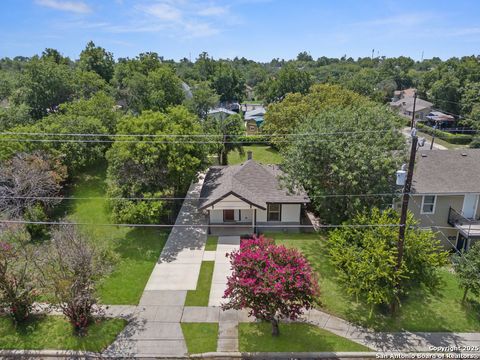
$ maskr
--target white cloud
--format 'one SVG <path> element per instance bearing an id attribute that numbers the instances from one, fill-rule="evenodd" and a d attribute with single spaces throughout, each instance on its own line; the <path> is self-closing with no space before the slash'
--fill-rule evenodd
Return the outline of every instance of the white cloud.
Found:
<path id="1" fill-rule="evenodd" d="M 184 25 L 186 32 L 186 37 L 189 38 L 210 37 L 211 36 L 217 35 L 221 31 L 219 29 L 211 26 L 211 25 L 207 23 L 186 22 Z"/>
<path id="2" fill-rule="evenodd" d="M 138 9 L 149 15 L 153 16 L 161 20 L 170 21 L 179 21 L 182 17 L 182 12 L 177 8 L 165 3 L 160 3 L 147 6 L 139 6 Z"/>
<path id="3" fill-rule="evenodd" d="M 51 0 L 35 0 L 36 4 L 54 9 L 64 11 L 79 13 L 87 13 L 91 12 L 91 8 L 84 2 L 80 1 L 73 1 Z"/>
<path id="4" fill-rule="evenodd" d="M 198 10 L 198 15 L 203 16 L 216 16 L 225 15 L 227 12 L 228 14 L 228 9 L 226 7 L 216 6 L 210 6 L 205 8 L 204 8 L 199 11 Z"/>

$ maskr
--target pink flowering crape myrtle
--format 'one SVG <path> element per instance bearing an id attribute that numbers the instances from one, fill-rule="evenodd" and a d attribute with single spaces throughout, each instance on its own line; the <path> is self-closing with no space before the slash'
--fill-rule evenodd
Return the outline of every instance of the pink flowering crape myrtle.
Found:
<path id="1" fill-rule="evenodd" d="M 230 258 L 232 269 L 232 275 L 228 277 L 227 286 L 223 298 L 228 299 L 227 303 L 222 305 L 222 309 L 249 309 L 249 315 L 259 319 L 271 322 L 272 326 L 272 335 L 279 336 L 279 319 L 285 319 L 296 320 L 306 310 L 311 308 L 319 294 L 318 285 L 316 278 L 309 264 L 299 251 L 281 246 L 277 246 L 272 239 L 253 236 L 253 238 L 241 241 L 240 249 L 226 255 Z"/>

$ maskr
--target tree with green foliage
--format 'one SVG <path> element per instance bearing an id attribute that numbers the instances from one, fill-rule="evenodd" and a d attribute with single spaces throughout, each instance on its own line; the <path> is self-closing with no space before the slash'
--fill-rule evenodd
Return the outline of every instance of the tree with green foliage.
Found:
<path id="1" fill-rule="evenodd" d="M 326 108 L 333 107 L 358 108 L 364 106 L 370 106 L 376 104 L 367 98 L 344 88 L 338 85 L 322 84 L 312 86 L 309 92 L 304 95 L 297 93 L 287 95 L 283 101 L 269 105 L 267 113 L 265 115 L 265 121 L 263 131 L 268 134 L 272 134 L 276 135 L 272 140 L 273 144 L 279 148 L 285 147 L 289 145 L 291 138 L 280 135 L 294 133 L 298 132 L 297 127 L 306 121 L 306 119 L 320 115 Z"/>
<path id="2" fill-rule="evenodd" d="M 87 71 L 92 71 L 96 73 L 101 77 L 107 82 L 108 82 L 112 79 L 114 71 L 114 66 L 115 64 L 112 53 L 108 52 L 103 48 L 95 45 L 93 41 L 89 41 L 84 50 L 80 53 L 79 64 L 80 69 Z"/>
<path id="3" fill-rule="evenodd" d="M 382 305 L 390 305 L 400 303 L 412 291 L 424 288 L 432 291 L 439 287 L 440 281 L 438 269 L 446 264 L 448 259 L 448 253 L 444 250 L 433 232 L 418 228 L 418 223 L 414 218 L 413 214 L 409 213 L 407 219 L 403 262 L 400 268 L 396 268 L 399 215 L 395 210 L 391 209 L 383 211 L 374 208 L 369 212 L 359 213 L 346 223 L 346 227 L 337 228 L 329 234 L 328 242 L 330 258 L 336 269 L 339 281 L 349 295 L 353 296 L 371 306 L 370 316 L 375 306 Z"/>
<path id="4" fill-rule="evenodd" d="M 306 94 L 313 83 L 310 74 L 303 70 L 297 69 L 293 64 L 288 64 L 282 67 L 276 76 L 257 86 L 257 90 L 260 96 L 268 102 L 273 102 L 281 100 L 289 93 L 297 93 Z"/>
<path id="5" fill-rule="evenodd" d="M 46 48 L 42 53 L 41 59 L 45 59 L 50 60 L 58 64 L 70 65 L 71 61 L 68 57 L 64 57 L 58 50 L 51 48 Z"/>
<path id="6" fill-rule="evenodd" d="M 206 132 L 210 134 L 217 135 L 218 143 L 214 145 L 214 150 L 217 154 L 218 160 L 221 165 L 228 165 L 228 154 L 232 151 L 237 150 L 242 156 L 244 153 L 242 143 L 238 141 L 238 137 L 245 134 L 244 122 L 239 114 L 235 114 L 223 119 L 219 119 L 212 117 L 207 118 L 205 125 Z"/>
<path id="7" fill-rule="evenodd" d="M 173 68 L 167 65 L 165 65 L 149 73 L 146 80 L 147 92 L 147 102 L 145 109 L 160 111 L 164 110 L 169 106 L 181 104 L 185 97 L 182 87 L 182 82 L 175 72 Z"/>
<path id="8" fill-rule="evenodd" d="M 29 242 L 30 238 L 27 232 L 17 225 L 8 225 L 3 224 L 0 228 L 0 306 L 5 313 L 11 316 L 14 322 L 17 324 L 25 322 L 29 317 L 39 296 L 37 289 L 37 285 L 36 276 L 38 275 L 33 266 L 32 260 L 36 255 L 35 249 Z"/>
<path id="9" fill-rule="evenodd" d="M 36 120 L 55 110 L 60 104 L 71 99 L 74 93 L 73 77 L 71 69 L 66 65 L 59 65 L 52 61 L 45 61 L 37 58 L 34 58 L 26 64 L 21 76 L 21 86 L 12 95 L 11 99 L 14 105 L 26 104 L 31 110 L 31 114 Z"/>
<path id="10" fill-rule="evenodd" d="M 85 98 L 87 99 L 93 96 L 98 92 L 112 92 L 111 88 L 105 80 L 96 73 L 92 71 L 84 71 L 77 68 L 74 73 L 73 87 L 74 89 L 74 98 Z"/>
<path id="11" fill-rule="evenodd" d="M 435 106 L 448 112 L 456 114 L 459 112 L 459 103 L 461 94 L 460 91 L 461 84 L 459 80 L 455 75 L 447 73 L 442 76 L 442 78 L 434 82 L 431 87 L 428 93 L 429 97 L 433 100 Z"/>
<path id="12" fill-rule="evenodd" d="M 453 261 L 454 269 L 460 285 L 465 290 L 462 298 L 462 304 L 464 304 L 467 298 L 468 293 L 470 292 L 476 296 L 480 295 L 480 242 L 475 242 L 468 250 L 457 253 L 453 256 Z"/>
<path id="13" fill-rule="evenodd" d="M 204 81 L 196 85 L 192 89 L 192 98 L 185 101 L 186 105 L 190 111 L 196 114 L 201 119 L 205 120 L 210 109 L 214 108 L 219 101 L 219 97 L 216 93 L 214 89 L 213 90 L 208 82 Z"/>
<path id="14" fill-rule="evenodd" d="M 216 92 L 220 97 L 220 101 L 242 101 L 244 97 L 245 87 L 245 82 L 241 75 L 229 64 L 225 63 L 219 63 L 216 67 L 214 75 L 212 79 L 212 85 Z"/>
<path id="15" fill-rule="evenodd" d="M 298 54 L 296 59 L 299 61 L 309 62 L 313 61 L 313 59 L 311 55 L 306 51 L 303 51 Z"/>
<path id="16" fill-rule="evenodd" d="M 16 106 L 0 107 L 0 130 L 6 130 L 16 126 L 28 125 L 36 121 L 30 116 L 31 109 L 25 104 L 23 103 Z"/>
<path id="17" fill-rule="evenodd" d="M 108 165 L 108 192 L 111 197 L 134 197 L 147 198 L 170 197 L 183 197 L 199 171 L 204 169 L 207 163 L 207 149 L 205 144 L 191 142 L 197 138 L 164 136 L 174 134 L 180 135 L 201 134 L 203 130 L 197 117 L 190 113 L 184 106 L 170 107 L 166 112 L 144 111 L 140 116 L 125 116 L 117 126 L 118 134 L 135 134 L 148 136 L 123 137 L 115 142 L 107 153 Z M 175 203 L 166 201 L 113 201 L 111 203 L 113 216 L 116 221 L 131 223 L 157 223 L 162 219 L 167 219 L 172 213 Z M 136 140 L 133 142 L 126 142 L 121 140 Z"/>
<path id="18" fill-rule="evenodd" d="M 296 127 L 294 132 L 311 135 L 290 137 L 289 145 L 283 150 L 284 166 L 289 184 L 302 186 L 312 198 L 312 206 L 321 219 L 329 223 L 337 223 L 351 217 L 358 211 L 375 206 L 383 207 L 391 204 L 391 197 L 368 196 L 347 198 L 341 197 L 323 197 L 327 194 L 365 194 L 392 193 L 395 189 L 395 172 L 404 160 L 405 139 L 400 130 L 402 125 L 397 116 L 380 105 L 366 105 L 357 107 L 334 107 L 326 108 L 315 116 L 303 118 L 303 123 Z M 332 135 L 320 135 L 332 133 Z"/>
<path id="19" fill-rule="evenodd" d="M 144 110 L 153 110 L 158 111 L 165 110 L 168 106 L 181 104 L 184 98 L 181 79 L 176 75 L 174 69 L 169 65 L 161 63 L 157 56 L 153 54 L 141 54 L 138 58 L 130 60 L 123 60 L 116 66 L 115 75 L 113 82 L 116 88 L 116 96 L 122 105 L 126 105 L 126 110 L 130 110 L 136 113 L 140 113 Z"/>

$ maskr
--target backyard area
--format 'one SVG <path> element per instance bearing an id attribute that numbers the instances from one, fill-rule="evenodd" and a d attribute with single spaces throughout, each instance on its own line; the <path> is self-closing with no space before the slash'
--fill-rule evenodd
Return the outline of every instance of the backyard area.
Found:
<path id="1" fill-rule="evenodd" d="M 306 256 L 319 277 L 321 309 L 327 312 L 345 319 L 349 321 L 381 331 L 399 331 L 403 330 L 425 332 L 451 331 L 456 332 L 474 332 L 480 330 L 480 321 L 479 312 L 480 304 L 478 298 L 462 306 L 461 302 L 463 291 L 459 286 L 456 277 L 447 269 L 441 269 L 442 286 L 437 294 L 431 294 L 426 291 L 420 290 L 416 293 L 411 293 L 408 299 L 404 300 L 396 316 L 392 317 L 387 312 L 377 308 L 369 317 L 370 307 L 346 295 L 336 279 L 335 270 L 328 260 L 324 234 L 297 234 L 267 233 L 267 237 L 274 238 L 277 244 L 283 244 L 288 247 L 294 247 L 298 249 Z"/>
<path id="2" fill-rule="evenodd" d="M 137 304 L 152 270 L 168 237 L 168 231 L 163 229 L 147 228 L 135 228 L 112 226 L 85 226 L 85 230 L 106 256 L 111 258 L 114 264 L 112 271 L 107 277 L 100 281 L 98 289 L 99 296 L 103 304 Z M 105 192 L 105 167 L 101 165 L 84 172 L 75 179 L 73 188 L 67 196 L 83 199 L 68 200 L 65 208 L 68 218 L 77 222 L 96 224 L 111 224 Z"/>
<path id="3" fill-rule="evenodd" d="M 252 151 L 253 155 L 253 159 L 257 162 L 265 164 L 277 164 L 281 163 L 283 159 L 279 152 L 270 146 L 264 145 L 249 145 L 243 147 L 244 151 L 244 156 L 240 155 L 238 151 L 236 150 L 229 153 L 228 158 L 229 165 L 239 164 L 247 160 L 247 152 Z"/>

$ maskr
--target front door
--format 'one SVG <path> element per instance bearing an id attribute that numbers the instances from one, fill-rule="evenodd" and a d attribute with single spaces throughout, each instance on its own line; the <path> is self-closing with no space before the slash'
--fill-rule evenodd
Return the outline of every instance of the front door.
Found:
<path id="1" fill-rule="evenodd" d="M 468 219 L 473 219 L 475 218 L 476 210 L 478 203 L 478 194 L 465 194 L 464 199 L 462 211 L 463 216 Z"/>
<path id="2" fill-rule="evenodd" d="M 234 215 L 234 210 L 223 210 L 223 221 L 226 222 L 230 222 L 235 220 Z"/>

